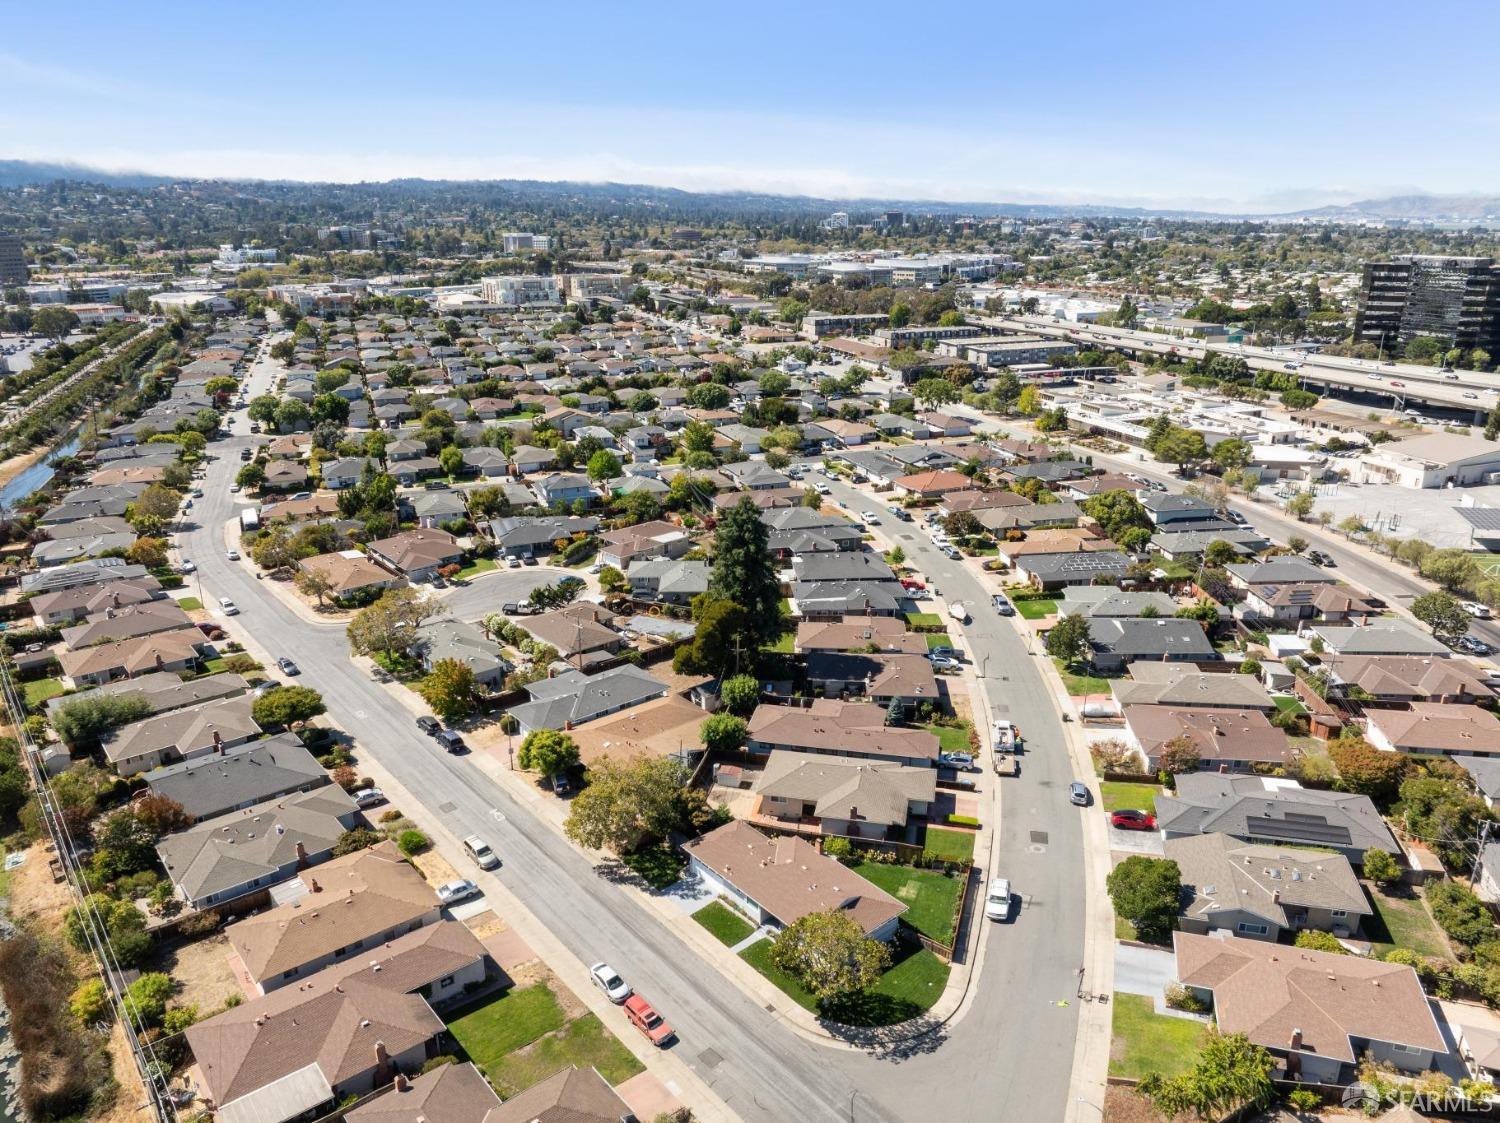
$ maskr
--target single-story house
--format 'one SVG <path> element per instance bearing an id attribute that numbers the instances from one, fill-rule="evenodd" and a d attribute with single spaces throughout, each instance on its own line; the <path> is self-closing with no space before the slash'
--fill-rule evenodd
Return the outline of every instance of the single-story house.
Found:
<path id="1" fill-rule="evenodd" d="M 293 733 L 281 733 L 265 739 L 246 742 L 236 746 L 154 769 L 141 777 L 152 793 L 177 802 L 193 821 L 204 820 L 297 792 L 309 791 L 330 782 L 330 776 Z"/>
<path id="2" fill-rule="evenodd" d="M 816 698 L 808 708 L 765 704 L 758 706 L 748 722 L 747 749 L 754 754 L 766 754 L 779 749 L 797 752 L 931 767 L 937 765 L 939 738 L 926 730 L 887 726 L 885 707 L 871 702 L 849 702 Z"/>
<path id="3" fill-rule="evenodd" d="M 537 729 L 567 729 L 666 695 L 667 685 L 637 666 L 627 663 L 591 676 L 576 670 L 530 684 L 526 688 L 531 700 L 511 708 L 510 712 L 523 735 Z"/>
<path id="4" fill-rule="evenodd" d="M 360 551 L 351 549 L 302 559 L 297 563 L 300 569 L 326 582 L 329 587 L 327 595 L 335 600 L 366 595 L 402 585 L 402 580 L 386 569 L 374 563 Z"/>
<path id="5" fill-rule="evenodd" d="M 197 663 L 205 640 L 202 632 L 195 628 L 184 628 L 110 643 L 100 644 L 77 651 L 60 651 L 57 656 L 65 685 L 75 688 L 96 685 L 158 671 L 175 672 L 191 670 Z"/>
<path id="6" fill-rule="evenodd" d="M 1183 618 L 1106 618 L 1089 620 L 1091 661 L 1096 669 L 1108 671 L 1116 670 L 1138 661 L 1165 661 L 1210 662 L 1218 659 L 1218 654 L 1197 620 Z"/>
<path id="7" fill-rule="evenodd" d="M 707 591 L 710 577 L 709 565 L 705 561 L 655 557 L 631 562 L 625 574 L 630 584 L 632 596 L 637 599 L 673 604 L 686 605 L 695 597 Z"/>
<path id="8" fill-rule="evenodd" d="M 827 836 L 872 839 L 905 839 L 913 819 L 925 819 L 936 796 L 936 769 L 866 761 L 849 761 L 785 751 L 773 751 L 753 788 L 757 797 L 751 817 L 772 830 Z"/>
<path id="9" fill-rule="evenodd" d="M 577 535 L 594 533 L 600 524 L 597 518 L 585 516 L 514 516 L 492 520 L 488 525 L 488 530 L 503 555 L 520 557 L 548 555 L 554 552 L 555 543 L 559 541 L 567 542 Z"/>
<path id="10" fill-rule="evenodd" d="M 1357 689 L 1363 699 L 1389 703 L 1426 702 L 1452 704 L 1486 703 L 1496 696 L 1483 671 L 1468 661 L 1455 658 L 1335 655 L 1324 654 L 1319 657 L 1319 665 L 1327 670 L 1331 689 L 1337 694 L 1347 694 Z"/>
<path id="11" fill-rule="evenodd" d="M 345 1123 L 411 1123 L 415 1120 L 424 1120 L 428 1123 L 494 1123 L 502 1106 L 500 1098 L 473 1062 L 444 1064 L 411 1078 L 399 1073 L 394 1077 L 387 1093 L 368 1100 L 344 1113 Z M 617 1103 L 618 1099 L 593 1069 L 589 1070 Z M 525 1123 L 547 1117 L 538 1113 L 519 1118 Z M 605 1123 L 618 1123 L 621 1115 L 604 1116 Z M 556 1074 L 561 1077 L 580 1070 L 571 1067 Z M 579 1114 L 576 1123 L 583 1123 L 587 1117 Z M 544 1083 L 555 1083 L 555 1077 Z"/>
<path id="12" fill-rule="evenodd" d="M 262 731 L 251 716 L 253 700 L 249 694 L 243 694 L 166 712 L 119 727 L 101 738 L 101 748 L 106 758 L 119 775 L 127 777 L 143 771 L 229 749 L 257 738 Z"/>
<path id="13" fill-rule="evenodd" d="M 391 537 L 371 542 L 366 547 L 369 557 L 391 571 L 413 580 L 429 579 L 445 566 L 462 563 L 464 551 L 454 536 L 440 529 L 429 528 L 405 531 Z"/>
<path id="14" fill-rule="evenodd" d="M 490 691 L 500 691 L 511 668 L 500 654 L 500 646 L 487 636 L 481 628 L 472 623 L 451 618 L 444 618 L 426 622 L 419 627 L 420 641 L 418 651 L 423 670 L 430 672 L 442 660 L 456 660 L 471 669 L 477 684 Z"/>
<path id="15" fill-rule="evenodd" d="M 1272 724 L 1262 710 L 1214 709 L 1159 705 L 1131 705 L 1124 708 L 1123 715 L 1129 736 L 1146 757 L 1148 772 L 1160 771 L 1162 751 L 1167 744 L 1179 738 L 1187 738 L 1198 750 L 1201 768 L 1246 771 L 1254 764 L 1284 765 L 1289 763 L 1289 749 L 1286 735 Z"/>
<path id="16" fill-rule="evenodd" d="M 931 662 L 921 654 L 873 654 L 849 652 L 812 652 L 805 656 L 807 682 L 814 688 L 821 687 L 828 697 L 843 695 L 862 696 L 887 709 L 894 699 L 909 716 L 924 702 L 936 704 L 939 692 Z"/>
<path id="17" fill-rule="evenodd" d="M 1366 709 L 1366 739 L 1374 748 L 1417 755 L 1455 757 L 1500 755 L 1500 720 L 1490 711 L 1479 706 L 1423 702 L 1412 702 L 1408 709 L 1386 709 L 1371 707 Z"/>

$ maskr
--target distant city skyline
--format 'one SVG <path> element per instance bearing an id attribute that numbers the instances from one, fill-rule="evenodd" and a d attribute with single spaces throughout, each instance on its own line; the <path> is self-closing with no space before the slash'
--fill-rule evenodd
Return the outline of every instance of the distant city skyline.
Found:
<path id="1" fill-rule="evenodd" d="M 378 0 L 358 6 L 265 4 L 252 19 L 234 8 L 182 10 L 148 1 L 127 11 L 86 1 L 66 23 L 33 6 L 8 13 L 0 65 L 0 156 L 180 176 L 312 180 L 535 178 L 849 198 L 1118 205 L 1266 214 L 1406 193 L 1485 194 L 1500 192 L 1500 153 L 1481 142 L 1497 130 L 1487 54 L 1500 26 L 1500 10 L 1440 2 L 1403 15 L 1399 30 L 1370 5 L 1269 3 L 1250 14 L 1171 3 L 1143 12 L 1089 0 L 1067 11 L 962 3 L 923 7 L 877 2 L 836 8 L 772 1 L 748 17 L 674 2 L 645 8 L 448 5 L 439 12 Z M 78 35 L 80 23 L 108 33 Z"/>

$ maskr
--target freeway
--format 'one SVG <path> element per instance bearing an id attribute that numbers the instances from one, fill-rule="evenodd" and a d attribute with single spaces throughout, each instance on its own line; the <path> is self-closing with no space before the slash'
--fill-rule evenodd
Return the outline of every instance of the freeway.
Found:
<path id="1" fill-rule="evenodd" d="M 977 621 L 966 633 L 993 712 L 1018 722 L 1030 740 L 1020 779 L 1006 781 L 997 872 L 1010 877 L 1025 903 L 1010 925 L 984 925 L 986 970 L 972 982 L 972 1002 L 956 1019 L 915 1041 L 879 1043 L 865 1052 L 808 1042 L 730 984 L 645 908 L 630 890 L 611 881 L 583 854 L 465 759 L 448 755 L 416 730 L 405 707 L 350 660 L 342 629 L 306 623 L 253 576 L 249 563 L 226 560 L 226 528 L 239 510 L 229 491 L 247 436 L 215 441 L 203 493 L 177 544 L 198 565 L 197 582 L 205 604 L 229 596 L 243 611 L 229 625 L 246 629 L 275 655 L 289 656 L 304 669 L 302 681 L 325 694 L 332 719 L 409 791 L 424 793 L 427 817 L 456 839 L 481 831 L 505 859 L 497 876 L 555 934 L 577 963 L 551 965 L 582 987 L 584 965 L 602 958 L 626 973 L 679 1028 L 678 1054 L 738 1116 L 748 1120 L 881 1123 L 939 1118 L 955 1121 L 1062 1119 L 1072 1110 L 1068 1097 L 1078 1015 L 1076 971 L 1083 962 L 1084 889 L 1081 814 L 1066 801 L 1071 768 L 1040 669 L 1015 628 L 989 610 L 989 595 L 975 574 L 939 554 L 914 531 L 896 533 L 917 567 L 945 590 L 944 597 L 966 601 Z M 277 365 L 258 358 L 247 381 L 247 400 L 271 387 Z M 465 610 L 477 608 L 491 577 L 461 590 Z"/>
<path id="2" fill-rule="evenodd" d="M 1471 411 L 1480 419 L 1500 397 L 1500 374 L 1471 371 L 1442 372 L 1430 366 L 1381 362 L 1318 354 L 1305 355 L 1259 347 L 1213 344 L 1153 332 L 1059 321 L 1042 316 L 1008 316 L 1000 317 L 973 317 L 978 323 L 999 329 L 1044 335 L 1089 346 L 1100 346 L 1130 352 L 1198 359 L 1211 352 L 1243 358 L 1252 369 L 1282 371 L 1292 362 L 1298 364 L 1295 373 L 1303 385 L 1332 387 L 1391 398 L 1398 408 L 1407 403 L 1424 402 L 1444 408 Z"/>

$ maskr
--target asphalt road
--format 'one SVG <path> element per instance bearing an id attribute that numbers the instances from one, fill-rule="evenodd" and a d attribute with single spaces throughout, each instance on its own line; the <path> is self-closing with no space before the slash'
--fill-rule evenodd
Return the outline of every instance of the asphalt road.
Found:
<path id="1" fill-rule="evenodd" d="M 341 628 L 309 625 L 255 578 L 248 563 L 226 561 L 224 526 L 241 508 L 227 490 L 240 464 L 237 450 L 248 442 L 243 414 L 233 424 L 237 436 L 214 443 L 203 496 L 181 534 L 181 549 L 198 564 L 197 582 L 207 605 L 226 595 L 243 609 L 236 621 L 276 655 L 288 655 L 304 669 L 301 681 L 325 694 L 333 720 L 410 791 L 424 793 L 429 817 L 458 837 L 481 832 L 505 859 L 498 876 L 579 960 L 573 985 L 584 986 L 583 965 L 603 958 L 623 971 L 677 1025 L 681 1055 L 741 1118 L 766 1121 L 1028 1120 L 1064 1117 L 1076 1025 L 1076 969 L 1082 961 L 1083 903 L 1081 813 L 1067 804 L 1068 758 L 1036 664 L 1014 627 L 994 614 L 980 581 L 917 537 L 901 542 L 916 566 L 953 598 L 969 601 L 976 623 L 967 630 L 969 657 L 978 661 L 995 714 L 1015 719 L 1029 738 L 1021 777 L 1006 781 L 998 872 L 1011 878 L 1024 903 L 1010 925 L 987 925 L 980 937 L 991 942 L 972 1008 L 957 1021 L 915 1041 L 859 1051 L 809 1044 L 731 984 L 577 850 L 463 758 L 450 756 L 414 728 L 409 711 L 350 660 Z M 502 581 L 530 579 L 540 570 L 495 575 L 453 594 L 461 616 L 482 613 Z M 274 367 L 255 364 L 246 400 L 270 386 Z"/>

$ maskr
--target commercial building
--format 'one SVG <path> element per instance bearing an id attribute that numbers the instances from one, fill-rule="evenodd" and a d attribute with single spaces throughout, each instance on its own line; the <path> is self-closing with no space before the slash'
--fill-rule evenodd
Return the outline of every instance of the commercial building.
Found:
<path id="1" fill-rule="evenodd" d="M 1434 433 L 1376 446 L 1358 457 L 1359 482 L 1369 484 L 1390 484 L 1413 489 L 1425 489 L 1486 484 L 1500 477 L 1500 446 L 1479 437 L 1447 433 Z"/>
<path id="2" fill-rule="evenodd" d="M 1481 348 L 1492 351 L 1500 342 L 1500 270 L 1489 257 L 1452 257 L 1429 255 L 1402 255 L 1383 262 L 1369 262 L 1365 266 L 1354 330 L 1355 341 L 1375 345 L 1383 354 L 1422 336 L 1438 339 L 1445 348 Z"/>
<path id="3" fill-rule="evenodd" d="M 816 340 L 832 335 L 852 334 L 857 335 L 888 325 L 890 316 L 884 313 L 854 314 L 838 314 L 813 311 L 804 316 L 801 326 L 801 334 L 805 339 Z"/>
<path id="4" fill-rule="evenodd" d="M 545 252 L 550 250 L 551 241 L 550 236 L 526 232 L 507 232 L 502 235 L 502 248 L 504 253 L 514 253 L 528 251 Z"/>
<path id="5" fill-rule="evenodd" d="M 481 297 L 487 303 L 507 307 L 551 306 L 560 303 L 560 293 L 557 279 L 551 276 L 529 275 L 503 275 L 483 278 L 481 285 Z"/>
<path id="6" fill-rule="evenodd" d="M 27 267 L 24 259 L 22 242 L 17 234 L 0 233 L 0 285 L 7 286 L 25 285 L 29 279 Z"/>
<path id="7" fill-rule="evenodd" d="M 1078 349 L 1077 344 L 1029 335 L 1002 335 L 957 339 L 949 337 L 933 347 L 936 354 L 962 358 L 988 369 L 1036 363 L 1053 363 L 1059 356 L 1075 354 Z"/>

